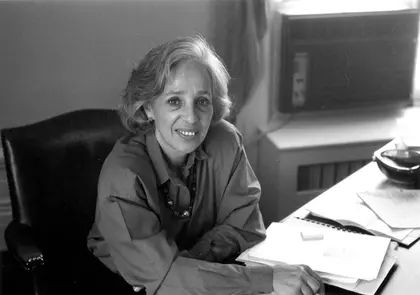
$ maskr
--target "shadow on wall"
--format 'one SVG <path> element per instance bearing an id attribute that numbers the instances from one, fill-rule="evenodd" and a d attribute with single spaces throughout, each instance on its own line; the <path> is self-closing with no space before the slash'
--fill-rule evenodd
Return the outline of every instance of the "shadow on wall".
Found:
<path id="1" fill-rule="evenodd" d="M 232 78 L 229 87 L 229 93 L 234 103 L 234 108 L 230 119 L 234 122 L 236 116 L 249 101 L 252 97 L 252 93 L 256 86 L 260 83 L 263 72 L 263 52 L 262 45 L 263 39 L 266 34 L 268 25 L 267 14 L 267 0 L 232 0 L 230 1 L 213 1 L 211 7 L 211 13 L 217 21 L 210 24 L 210 40 L 214 45 L 215 49 L 224 61 Z"/>

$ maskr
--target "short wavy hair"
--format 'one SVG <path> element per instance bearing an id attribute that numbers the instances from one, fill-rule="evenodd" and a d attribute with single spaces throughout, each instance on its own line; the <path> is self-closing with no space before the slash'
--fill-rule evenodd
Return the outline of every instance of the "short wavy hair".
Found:
<path id="1" fill-rule="evenodd" d="M 159 97 L 163 93 L 165 86 L 171 75 L 171 72 L 180 62 L 192 60 L 200 62 L 208 71 L 210 75 L 212 84 L 212 94 L 214 111 L 212 122 L 217 122 L 229 116 L 232 103 L 228 93 L 228 84 L 230 80 L 230 76 L 223 62 L 203 37 L 198 35 L 194 37 L 185 37 L 176 39 L 162 44 L 152 49 L 145 55 L 136 68 L 132 70 L 131 76 L 123 93 L 121 101 L 118 109 L 123 125 L 130 131 L 134 133 L 147 130 L 151 127 L 145 112 L 144 106 Z"/>

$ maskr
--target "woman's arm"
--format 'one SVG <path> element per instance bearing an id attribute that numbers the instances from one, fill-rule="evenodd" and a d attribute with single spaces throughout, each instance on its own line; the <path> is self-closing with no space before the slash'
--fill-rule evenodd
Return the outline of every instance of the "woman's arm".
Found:
<path id="1" fill-rule="evenodd" d="M 223 140 L 218 140 L 229 144 L 225 144 L 224 159 L 232 159 L 231 163 L 225 161 L 223 168 L 218 173 L 225 181 L 225 187 L 219 190 L 222 194 L 216 221 L 216 225 L 208 232 L 188 251 L 191 256 L 208 261 L 229 262 L 246 249 L 265 239 L 265 229 L 260 210 L 258 204 L 261 192 L 260 185 L 251 167 L 246 155 L 244 148 L 241 143 L 241 136 L 232 132 L 226 136 L 226 131 Z"/>
<path id="2" fill-rule="evenodd" d="M 272 268 L 264 266 L 252 268 L 236 265 L 227 265 L 183 257 L 179 256 L 178 249 L 174 241 L 167 238 L 166 233 L 161 227 L 158 215 L 149 208 L 145 194 L 144 188 L 137 178 L 137 196 L 109 196 L 99 200 L 96 223 L 107 244 L 113 261 L 116 266 L 117 270 L 131 286 L 146 287 L 147 294 L 230 294 L 234 293 L 247 294 L 269 293 L 273 291 L 272 282 Z M 129 182 L 130 175 L 124 175 L 124 180 Z"/>

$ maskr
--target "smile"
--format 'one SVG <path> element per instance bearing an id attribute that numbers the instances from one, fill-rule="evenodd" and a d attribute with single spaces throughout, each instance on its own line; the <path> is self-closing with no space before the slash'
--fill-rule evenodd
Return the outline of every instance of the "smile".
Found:
<path id="1" fill-rule="evenodd" d="M 190 138 L 196 135 L 199 132 L 193 131 L 189 131 L 183 130 L 177 129 L 179 130 L 176 130 L 179 134 L 183 136 L 183 137 Z"/>

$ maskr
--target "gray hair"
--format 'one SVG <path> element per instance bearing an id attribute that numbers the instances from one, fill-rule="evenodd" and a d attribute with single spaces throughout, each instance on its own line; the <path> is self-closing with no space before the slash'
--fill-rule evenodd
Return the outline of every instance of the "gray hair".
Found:
<path id="1" fill-rule="evenodd" d="M 121 103 L 118 108 L 122 123 L 130 132 L 145 131 L 150 127 L 144 106 L 159 97 L 163 92 L 166 84 L 170 77 L 171 70 L 175 68 L 182 61 L 194 60 L 199 62 L 205 66 L 210 75 L 212 83 L 212 88 L 214 112 L 212 121 L 217 122 L 229 115 L 232 103 L 228 95 L 228 85 L 230 76 L 225 66 L 220 58 L 204 38 L 200 36 L 194 37 L 186 37 L 180 38 L 167 42 L 152 49 L 147 53 L 136 68 L 132 70 L 131 76 L 123 93 Z"/>

